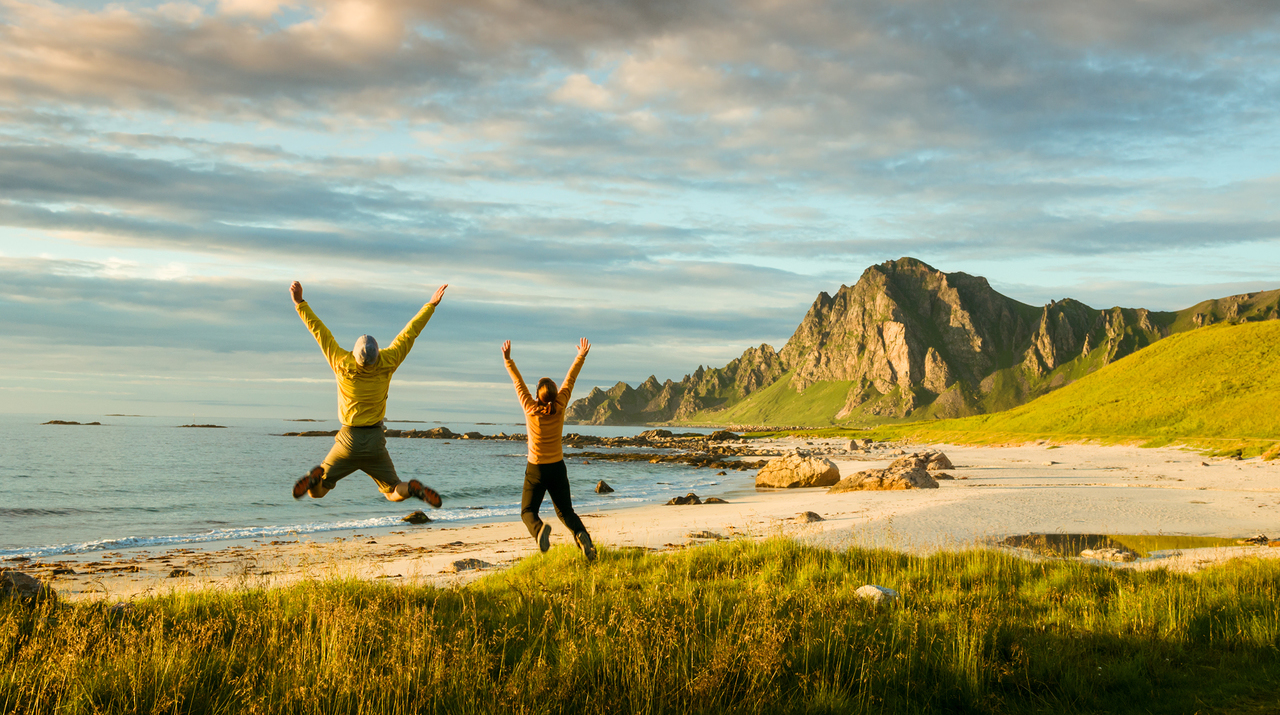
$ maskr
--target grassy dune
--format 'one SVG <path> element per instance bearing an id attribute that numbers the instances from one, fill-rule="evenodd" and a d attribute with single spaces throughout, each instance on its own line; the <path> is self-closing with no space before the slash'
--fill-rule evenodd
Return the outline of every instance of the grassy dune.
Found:
<path id="1" fill-rule="evenodd" d="M 1259 452 L 1280 438 L 1280 320 L 1254 323 L 1212 326 L 1172 336 L 1102 368 L 1061 389 L 1005 412 L 917 425 L 905 425 L 881 429 L 880 434 L 944 441 L 986 441 L 1027 436 L 1137 440 L 1159 443 L 1189 441 L 1209 446 L 1241 444 Z"/>
<path id="2" fill-rule="evenodd" d="M 347 580 L 308 582 L 282 589 L 213 590 L 143 599 L 131 613 L 115 614 L 96 604 L 35 608 L 0 602 L 0 711 L 8 713 L 408 713 L 963 712 L 1260 713 L 1280 710 L 1280 561 L 1243 561 L 1191 575 L 1113 570 L 1074 562 L 1035 563 L 988 550 L 919 558 L 881 550 L 828 551 L 777 538 L 766 542 L 734 541 L 664 554 L 606 549 L 592 568 L 564 546 L 463 587 L 442 589 Z M 899 606 L 877 609 L 852 595 L 867 582 L 893 587 L 904 595 Z"/>

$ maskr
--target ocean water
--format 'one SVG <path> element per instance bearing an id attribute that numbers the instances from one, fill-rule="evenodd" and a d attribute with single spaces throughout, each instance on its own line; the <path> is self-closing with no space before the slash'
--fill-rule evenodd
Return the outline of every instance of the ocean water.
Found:
<path id="1" fill-rule="evenodd" d="M 496 520 L 518 520 L 525 459 L 524 442 L 388 438 L 388 447 L 402 479 L 417 478 L 442 493 L 444 508 L 435 511 L 418 501 L 388 502 L 362 471 L 346 477 L 325 498 L 293 500 L 290 486 L 312 466 L 321 462 L 332 444 L 332 437 L 282 437 L 282 432 L 337 429 L 338 421 L 303 423 L 269 419 L 234 419 L 216 422 L 226 429 L 179 428 L 193 420 L 173 417 L 125 417 L 94 415 L 0 415 L 0 559 L 22 555 L 34 557 L 143 546 L 207 544 L 225 540 L 404 526 L 400 517 L 418 508 L 428 512 L 437 527 Z M 582 512 L 659 502 L 689 491 L 720 496 L 751 486 L 748 472 L 731 472 L 725 476 L 681 465 L 616 462 L 580 463 L 566 450 L 575 509 Z M 391 423 L 389 427 L 425 429 L 442 425 L 458 433 L 475 430 L 487 434 L 524 432 L 524 424 Z M 610 436 L 637 435 L 644 427 L 566 426 L 566 432 Z M 104 423 L 100 426 L 43 425 L 51 419 Z M 602 478 L 617 490 L 613 495 L 596 495 L 593 486 Z M 555 519 L 549 498 L 544 501 L 543 517 Z"/>

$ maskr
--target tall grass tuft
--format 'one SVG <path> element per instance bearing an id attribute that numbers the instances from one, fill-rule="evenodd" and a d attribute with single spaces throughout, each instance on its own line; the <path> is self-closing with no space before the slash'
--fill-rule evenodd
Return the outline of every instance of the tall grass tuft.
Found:
<path id="1" fill-rule="evenodd" d="M 1241 560 L 1193 575 L 1124 571 L 1066 561 L 1034 562 L 983 550 L 915 557 L 884 550 L 831 551 L 775 539 L 727 542 L 663 554 L 605 548 L 593 567 L 564 547 L 461 587 L 441 588 L 347 580 L 310 581 L 284 588 L 184 592 L 139 601 L 131 612 L 115 613 L 102 604 L 26 606 L 14 601 L 0 603 L 0 711 L 18 713 L 367 713 L 1056 712 L 1274 712 L 1280 709 L 1280 562 Z M 896 588 L 903 597 L 895 606 L 877 608 L 853 595 L 866 582 Z"/>

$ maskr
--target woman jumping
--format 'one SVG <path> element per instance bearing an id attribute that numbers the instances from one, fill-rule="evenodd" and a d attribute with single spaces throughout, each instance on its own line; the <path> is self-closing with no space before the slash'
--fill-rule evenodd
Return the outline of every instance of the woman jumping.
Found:
<path id="1" fill-rule="evenodd" d="M 539 518 L 538 513 L 545 494 L 549 492 L 557 516 L 574 535 L 575 542 L 589 561 L 595 561 L 596 551 L 582 521 L 573 510 L 562 448 L 562 435 L 565 410 L 569 402 L 573 385 L 591 346 L 585 337 L 579 342 L 578 353 L 559 390 L 553 380 L 544 376 L 538 382 L 536 400 L 531 394 L 510 355 L 511 340 L 504 341 L 502 352 L 506 367 L 512 379 L 520 402 L 526 415 L 528 453 L 521 507 L 522 519 L 544 553 L 549 550 L 551 527 Z"/>

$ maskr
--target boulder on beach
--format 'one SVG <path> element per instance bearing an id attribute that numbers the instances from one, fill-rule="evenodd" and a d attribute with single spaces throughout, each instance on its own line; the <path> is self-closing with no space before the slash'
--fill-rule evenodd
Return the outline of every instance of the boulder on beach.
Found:
<path id="1" fill-rule="evenodd" d="M 886 469 L 875 469 L 860 471 L 840 481 L 831 488 L 827 493 L 837 493 L 862 490 L 900 490 L 926 488 L 938 488 L 938 482 L 923 468 L 898 460 Z"/>
<path id="2" fill-rule="evenodd" d="M 727 430 L 716 430 L 707 437 L 708 441 L 721 441 L 736 440 L 740 438 L 740 435 Z"/>
<path id="3" fill-rule="evenodd" d="M 728 538 L 719 533 L 705 530 L 703 531 L 698 531 L 686 533 L 686 538 L 695 539 L 720 540 L 724 540 Z"/>
<path id="4" fill-rule="evenodd" d="M 194 575 L 191 571 L 181 568 L 175 568 L 171 570 L 167 578 L 175 578 L 190 577 Z"/>
<path id="5" fill-rule="evenodd" d="M 20 571 L 6 569 L 0 572 L 0 597 L 15 598 L 30 602 L 35 602 L 47 600 L 57 600 L 56 592 L 52 588 L 38 580 Z"/>
<path id="6" fill-rule="evenodd" d="M 832 486 L 841 480 L 838 467 L 828 459 L 797 454 L 790 454 L 772 460 L 758 471 L 755 484 L 756 488 L 792 488 Z"/>
<path id="7" fill-rule="evenodd" d="M 702 501 L 703 504 L 725 504 L 730 503 L 725 500 L 721 498 L 717 497 L 710 497 Z"/>
<path id="8" fill-rule="evenodd" d="M 613 493 L 615 490 L 603 480 L 597 482 L 595 488 L 595 492 L 601 494 Z"/>
<path id="9" fill-rule="evenodd" d="M 673 498 L 665 504 L 668 505 L 698 505 L 704 503 L 696 494 L 691 492 L 685 496 Z"/>
<path id="10" fill-rule="evenodd" d="M 795 521 L 802 523 L 812 523 L 824 521 L 825 519 L 814 511 L 806 511 L 798 514 L 795 518 Z"/>
<path id="11" fill-rule="evenodd" d="M 417 510 L 401 518 L 401 520 L 415 525 L 432 522 L 426 513 L 420 510 Z"/>

